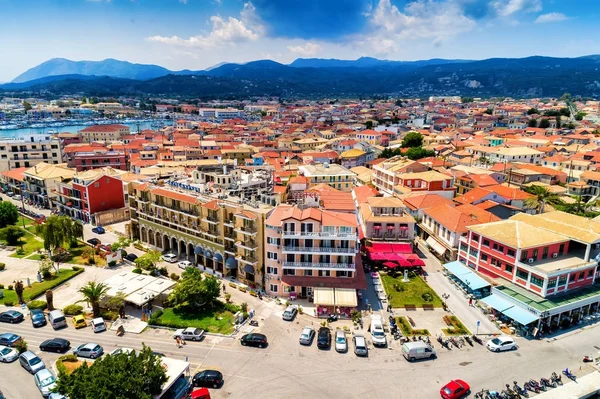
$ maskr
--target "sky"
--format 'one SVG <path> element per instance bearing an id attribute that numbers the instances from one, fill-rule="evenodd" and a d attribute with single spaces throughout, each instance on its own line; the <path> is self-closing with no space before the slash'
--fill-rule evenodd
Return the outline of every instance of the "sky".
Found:
<path id="1" fill-rule="evenodd" d="M 308 57 L 351 59 L 367 56 L 393 60 L 412 60 L 436 58 L 477 59 L 539 55 L 571 57 L 600 53 L 600 0 L 153 0 L 0 0 L 0 81 L 9 81 L 26 70 L 52 58 L 59 57 L 74 60 L 99 60 L 111 58 L 137 63 L 156 64 L 174 70 L 188 69 L 199 70 L 224 62 L 246 62 L 263 58 L 289 64 L 295 59 Z"/>

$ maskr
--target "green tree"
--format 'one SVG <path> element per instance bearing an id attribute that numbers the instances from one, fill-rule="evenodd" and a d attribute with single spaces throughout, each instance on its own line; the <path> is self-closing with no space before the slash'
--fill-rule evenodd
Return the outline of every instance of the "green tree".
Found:
<path id="1" fill-rule="evenodd" d="M 73 221 L 69 216 L 62 216 L 54 215 L 47 218 L 45 223 L 37 225 L 36 229 L 42 236 L 44 240 L 44 247 L 48 250 L 53 252 L 67 244 L 70 244 L 78 238 L 83 238 L 83 227 L 80 222 Z"/>
<path id="2" fill-rule="evenodd" d="M 28 102 L 27 101 L 23 101 L 22 105 L 23 105 L 25 112 L 26 112 L 32 109 L 32 105 Z"/>
<path id="3" fill-rule="evenodd" d="M 50 259 L 46 258 L 39 261 L 39 269 L 38 269 L 40 273 L 43 277 L 44 279 L 48 279 L 52 277 L 52 270 L 54 266 L 54 262 Z"/>
<path id="4" fill-rule="evenodd" d="M 421 147 L 413 147 L 408 150 L 405 154 L 408 158 L 412 160 L 416 160 L 427 157 L 435 156 L 435 152 L 431 150 L 427 150 Z"/>
<path id="5" fill-rule="evenodd" d="M 17 207 L 9 201 L 2 201 L 0 204 L 0 228 L 4 228 L 8 225 L 12 225 L 16 224 L 19 219 L 19 215 Z"/>
<path id="6" fill-rule="evenodd" d="M 584 120 L 583 119 L 587 114 L 584 112 L 577 112 L 576 116 L 575 114 L 575 119 L 578 121 Z"/>
<path id="7" fill-rule="evenodd" d="M 156 251 L 149 251 L 149 252 L 137 258 L 134 262 L 136 266 L 144 270 L 153 271 L 156 269 L 156 264 L 160 261 L 161 257 L 160 252 Z"/>
<path id="8" fill-rule="evenodd" d="M 23 243 L 19 239 L 25 235 L 25 231 L 16 226 L 8 226 L 0 229 L 0 239 L 4 240 L 7 244 L 11 246 L 15 246 L 20 244 L 22 248 Z"/>
<path id="9" fill-rule="evenodd" d="M 421 133 L 415 132 L 410 132 L 403 138 L 402 143 L 402 147 L 405 148 L 421 147 L 423 143 L 423 136 Z"/>
<path id="10" fill-rule="evenodd" d="M 122 292 L 120 292 L 115 295 L 109 298 L 106 302 L 106 307 L 114 311 L 118 311 L 121 307 L 123 307 L 125 303 L 125 299 L 126 295 Z"/>
<path id="11" fill-rule="evenodd" d="M 23 304 L 24 303 L 23 294 L 24 290 L 24 286 L 21 280 L 17 280 L 14 285 L 14 290 L 18 297 L 19 304 Z"/>
<path id="12" fill-rule="evenodd" d="M 561 127 L 561 117 L 562 116 L 558 115 L 555 117 L 556 121 L 556 127 L 559 128 Z"/>
<path id="13" fill-rule="evenodd" d="M 461 97 L 461 103 L 470 103 L 474 102 L 474 98 L 470 97 Z"/>
<path id="14" fill-rule="evenodd" d="M 177 310 L 188 312 L 199 310 L 206 307 L 211 307 L 220 294 L 220 283 L 215 276 L 203 276 L 203 274 L 198 268 L 187 268 L 182 274 L 180 280 L 169 297 L 169 303 Z"/>
<path id="15" fill-rule="evenodd" d="M 373 127 L 373 121 L 369 120 L 365 123 L 367 129 L 372 129 Z"/>
<path id="16" fill-rule="evenodd" d="M 493 113 L 493 109 L 491 108 L 487 108 L 484 112 L 485 114 L 492 115 Z"/>
<path id="17" fill-rule="evenodd" d="M 559 115 L 567 117 L 570 117 L 571 115 L 571 113 L 568 107 L 564 107 L 559 109 Z"/>
<path id="18" fill-rule="evenodd" d="M 542 118 L 539 123 L 539 127 L 545 129 L 550 127 L 550 123 L 549 123 L 548 119 L 544 118 Z"/>
<path id="19" fill-rule="evenodd" d="M 530 119 L 528 122 L 528 127 L 533 127 L 533 128 L 537 127 L 537 120 L 535 119 Z"/>
<path id="20" fill-rule="evenodd" d="M 94 317 L 98 317 L 100 314 L 100 301 L 104 295 L 108 292 L 109 288 L 106 284 L 93 281 L 91 281 L 77 291 L 82 294 L 85 299 L 79 302 L 86 302 L 91 305 Z"/>
<path id="21" fill-rule="evenodd" d="M 575 123 L 571 122 L 570 121 L 567 125 L 566 123 L 566 127 L 569 129 L 571 129 L 571 130 L 576 128 L 576 127 Z"/>
<path id="22" fill-rule="evenodd" d="M 526 207 L 530 209 L 534 209 L 540 214 L 544 212 L 544 207 L 548 204 L 555 207 L 557 206 L 564 205 L 564 203 L 557 194 L 550 192 L 546 187 L 534 185 L 523 190 L 534 196 L 526 199 L 525 199 L 524 203 Z"/>
<path id="23" fill-rule="evenodd" d="M 144 399 L 151 399 L 162 393 L 162 388 L 168 379 L 160 357 L 154 354 L 151 348 L 144 345 L 140 353 L 123 353 L 113 356 L 108 355 L 96 360 L 90 365 L 86 363 L 76 369 L 70 374 L 61 369 L 58 376 L 57 391 L 71 399 L 89 399 L 93 398 L 114 399 L 127 399 L 131 398 Z"/>
<path id="24" fill-rule="evenodd" d="M 540 111 L 538 109 L 534 108 L 530 108 L 527 112 L 528 115 L 532 115 L 535 114 L 539 115 L 540 113 Z"/>

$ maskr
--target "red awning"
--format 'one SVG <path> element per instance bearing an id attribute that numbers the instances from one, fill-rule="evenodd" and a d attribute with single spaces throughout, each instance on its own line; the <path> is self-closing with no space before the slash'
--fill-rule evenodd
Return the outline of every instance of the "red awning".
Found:
<path id="1" fill-rule="evenodd" d="M 378 225 L 374 226 L 375 231 L 376 230 L 379 230 L 383 228 L 381 227 L 383 226 Z"/>
<path id="2" fill-rule="evenodd" d="M 413 253 L 409 253 L 411 254 L 405 254 L 406 259 L 411 260 L 413 260 L 420 259 L 418 255 Z"/>
<path id="3" fill-rule="evenodd" d="M 373 253 L 370 255 L 370 259 L 373 260 L 389 260 L 389 254 L 379 253 Z"/>
<path id="4" fill-rule="evenodd" d="M 387 228 L 388 230 L 392 230 L 395 229 L 395 226 L 391 225 L 388 225 Z"/>
<path id="5" fill-rule="evenodd" d="M 362 240 L 365 236 L 362 228 L 359 224 L 358 228 L 359 236 L 359 240 Z"/>
<path id="6" fill-rule="evenodd" d="M 391 250 L 390 252 L 406 254 L 410 254 L 413 253 L 412 249 L 412 245 L 409 243 L 392 243 L 391 246 Z"/>
<path id="7" fill-rule="evenodd" d="M 415 260 L 409 260 L 413 266 L 425 266 L 425 264 L 423 260 L 421 259 L 417 259 Z"/>
<path id="8" fill-rule="evenodd" d="M 390 268 L 395 268 L 399 266 L 398 263 L 390 261 L 388 261 L 383 263 L 383 266 Z"/>

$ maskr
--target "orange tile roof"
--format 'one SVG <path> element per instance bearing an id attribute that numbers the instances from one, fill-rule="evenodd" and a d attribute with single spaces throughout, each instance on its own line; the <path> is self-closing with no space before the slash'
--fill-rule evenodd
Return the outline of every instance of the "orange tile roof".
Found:
<path id="1" fill-rule="evenodd" d="M 353 190 L 354 196 L 359 204 L 364 203 L 366 202 L 368 198 L 376 196 L 379 194 L 378 190 L 373 187 L 364 185 L 366 186 L 359 186 L 354 188 Z"/>
<path id="2" fill-rule="evenodd" d="M 426 209 L 432 207 L 443 205 L 453 205 L 452 199 L 450 200 L 437 194 L 425 194 L 421 195 L 403 198 L 403 201 L 407 207 L 413 210 L 422 209 Z"/>
<path id="3" fill-rule="evenodd" d="M 22 168 L 17 168 L 2 172 L 2 175 L 7 177 L 13 179 L 20 181 L 24 181 L 25 178 L 24 173 L 30 167 L 20 167 Z"/>
<path id="4" fill-rule="evenodd" d="M 201 204 L 202 208 L 203 207 L 210 210 L 219 210 L 219 206 L 217 201 L 215 200 Z"/>
<path id="5" fill-rule="evenodd" d="M 500 219 L 494 215 L 482 209 L 469 205 L 470 208 L 462 210 L 446 204 L 440 206 L 429 208 L 424 210 L 424 213 L 443 226 L 452 232 L 462 234 L 467 232 L 467 227 L 483 223 L 487 223 L 491 221 L 499 221 Z M 472 208 L 477 209 L 474 212 Z"/>
<path id="6" fill-rule="evenodd" d="M 156 188 L 151 191 L 153 194 L 166 197 L 175 200 L 193 204 L 197 204 L 200 202 L 198 198 L 190 195 L 177 192 L 161 188 Z"/>

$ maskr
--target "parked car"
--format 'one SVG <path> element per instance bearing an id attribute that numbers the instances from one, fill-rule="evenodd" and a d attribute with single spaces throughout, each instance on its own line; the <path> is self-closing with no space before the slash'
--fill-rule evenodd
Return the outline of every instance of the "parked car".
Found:
<path id="1" fill-rule="evenodd" d="M 98 239 L 96 238 L 92 238 L 85 241 L 95 247 L 101 244 L 101 241 Z"/>
<path id="2" fill-rule="evenodd" d="M 121 354 L 128 354 L 134 352 L 134 349 L 131 348 L 121 347 L 119 348 L 118 348 L 109 353 L 110 356 L 113 356 Z"/>
<path id="3" fill-rule="evenodd" d="M 340 353 L 344 353 L 348 350 L 348 346 L 345 331 L 341 329 L 337 329 L 335 335 L 335 350 Z"/>
<path id="4" fill-rule="evenodd" d="M 491 351 L 496 352 L 511 350 L 516 350 L 517 346 L 515 341 L 512 337 L 504 336 L 501 336 L 493 338 L 486 343 L 486 347 Z"/>
<path id="5" fill-rule="evenodd" d="M 30 314 L 33 327 L 35 327 L 35 328 L 44 326 L 47 324 L 47 320 L 45 315 L 43 311 L 40 309 L 32 309 L 34 310 L 30 310 Z"/>
<path id="6" fill-rule="evenodd" d="M 111 254 L 112 250 L 111 246 L 104 244 L 102 246 L 101 244 L 99 248 L 104 251 Z"/>
<path id="7" fill-rule="evenodd" d="M 359 334 L 353 335 L 354 351 L 355 355 L 360 356 L 368 356 L 368 349 L 366 340 L 364 336 Z"/>
<path id="8" fill-rule="evenodd" d="M 305 326 L 303 329 L 299 339 L 299 343 L 303 345 L 311 345 L 315 335 L 315 329 L 310 326 Z"/>
<path id="9" fill-rule="evenodd" d="M 16 349 L 5 346 L 0 346 L 0 361 L 6 363 L 14 361 L 18 358 L 19 354 L 17 350 Z"/>
<path id="10" fill-rule="evenodd" d="M 256 333 L 249 333 L 251 334 L 246 334 L 241 337 L 240 341 L 242 346 L 257 346 L 255 347 L 263 348 L 267 346 L 267 338 L 264 334 Z"/>
<path id="11" fill-rule="evenodd" d="M 55 338 L 44 341 L 40 344 L 39 348 L 43 351 L 52 352 L 63 353 L 70 349 L 70 343 L 68 340 L 60 338 Z"/>
<path id="12" fill-rule="evenodd" d="M 106 324 L 102 318 L 98 317 L 99 318 L 94 318 L 90 323 L 91 326 L 95 334 L 96 333 L 106 331 Z"/>
<path id="13" fill-rule="evenodd" d="M 50 370 L 46 369 L 42 369 L 36 373 L 34 377 L 34 381 L 39 390 L 43 397 L 48 397 L 51 393 L 51 391 L 55 388 L 56 384 L 56 379 Z"/>
<path id="14" fill-rule="evenodd" d="M 95 343 L 85 343 L 87 344 L 82 344 L 77 347 L 73 352 L 76 356 L 86 358 L 95 359 L 99 357 L 104 353 L 103 348 L 99 345 Z"/>
<path id="15" fill-rule="evenodd" d="M 10 310 L 0 313 L 0 322 L 14 323 L 18 323 L 24 321 L 24 317 L 22 313 L 18 311 L 13 310 Z"/>
<path id="16" fill-rule="evenodd" d="M 193 376 L 192 383 L 194 387 L 207 387 L 218 388 L 224 381 L 222 373 L 216 370 L 204 370 L 197 373 Z"/>
<path id="17" fill-rule="evenodd" d="M 66 318 L 64 314 L 61 310 L 52 310 L 48 315 L 48 319 L 50 323 L 50 324 L 55 330 L 60 328 L 64 328 L 68 327 Z"/>
<path id="18" fill-rule="evenodd" d="M 40 370 L 46 368 L 45 364 L 36 354 L 31 351 L 26 351 L 21 353 L 19 357 L 19 361 L 21 366 L 26 370 L 32 374 L 34 374 Z"/>
<path id="19" fill-rule="evenodd" d="M 0 334 L 0 345 L 6 346 L 13 347 L 20 341 L 23 339 L 18 335 L 11 333 L 2 333 L 4 334 Z"/>
<path id="20" fill-rule="evenodd" d="M 327 327 L 320 327 L 318 331 L 317 343 L 317 347 L 320 349 L 326 349 L 330 348 L 331 344 L 331 332 L 329 328 Z"/>
<path id="21" fill-rule="evenodd" d="M 192 391 L 189 396 L 188 399 L 211 399 L 210 391 L 206 388 L 197 388 Z"/>
<path id="22" fill-rule="evenodd" d="M 15 200 L 20 201 L 22 197 L 20 196 L 22 195 L 14 195 L 12 198 Z"/>
<path id="23" fill-rule="evenodd" d="M 423 359 L 434 359 L 437 355 L 435 349 L 430 345 L 425 342 L 419 340 L 414 342 L 407 342 L 402 345 L 402 349 L 403 355 L 407 360 L 412 361 Z"/>
<path id="24" fill-rule="evenodd" d="M 189 261 L 182 261 L 178 263 L 179 268 L 184 269 L 189 268 L 187 267 L 191 267 L 194 265 Z"/>
<path id="25" fill-rule="evenodd" d="M 127 260 L 131 262 L 135 262 L 135 261 L 138 257 L 137 255 L 133 253 L 129 253 L 125 258 Z"/>
<path id="26" fill-rule="evenodd" d="M 298 310 L 296 306 L 290 305 L 284 311 L 282 316 L 283 320 L 288 321 L 293 321 L 296 316 L 298 312 Z"/>
<path id="27" fill-rule="evenodd" d="M 48 399 L 69 399 L 63 395 L 59 393 L 51 393 L 48 397 Z M 1 397 L 0 399 L 2 399 Z"/>
<path id="28" fill-rule="evenodd" d="M 189 327 L 190 328 L 176 330 L 173 335 L 173 339 L 179 337 L 185 340 L 197 341 L 201 341 L 205 336 L 205 331 L 201 329 L 197 328 Z"/>
<path id="29" fill-rule="evenodd" d="M 101 226 L 97 226 L 97 227 L 92 228 L 92 232 L 96 234 L 103 234 L 105 233 L 105 229 L 102 227 Z"/>
<path id="30" fill-rule="evenodd" d="M 371 332 L 373 343 L 374 346 L 378 346 L 385 347 L 387 344 L 387 342 L 382 322 L 380 315 L 372 315 L 371 318 L 370 332 Z"/>
<path id="31" fill-rule="evenodd" d="M 76 329 L 82 328 L 87 326 L 87 323 L 83 315 L 75 315 L 77 316 L 73 316 L 72 319 L 73 324 Z"/>
<path id="32" fill-rule="evenodd" d="M 178 256 L 174 254 L 170 253 L 168 253 L 162 256 L 162 260 L 163 260 L 169 263 L 176 263 L 178 259 Z"/>
<path id="33" fill-rule="evenodd" d="M 466 396 L 470 393 L 470 386 L 464 380 L 456 379 L 458 380 L 453 380 L 448 383 L 440 389 L 440 394 L 443 399 L 458 399 L 462 398 Z"/>

